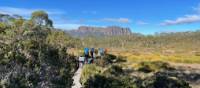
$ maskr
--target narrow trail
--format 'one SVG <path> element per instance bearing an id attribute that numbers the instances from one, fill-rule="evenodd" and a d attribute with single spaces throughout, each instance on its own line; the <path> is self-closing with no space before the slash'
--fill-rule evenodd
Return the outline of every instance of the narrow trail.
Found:
<path id="1" fill-rule="evenodd" d="M 82 86 L 80 82 L 81 74 L 82 70 L 82 66 L 81 65 L 75 74 L 73 78 L 74 79 L 72 88 L 81 88 Z"/>

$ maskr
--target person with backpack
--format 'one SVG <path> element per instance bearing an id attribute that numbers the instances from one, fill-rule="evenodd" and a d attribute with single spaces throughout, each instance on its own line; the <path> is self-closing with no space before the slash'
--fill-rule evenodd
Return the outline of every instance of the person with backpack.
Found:
<path id="1" fill-rule="evenodd" d="M 91 57 L 94 58 L 94 53 L 95 49 L 93 48 L 91 48 L 90 53 Z"/>
<path id="2" fill-rule="evenodd" d="M 105 48 L 104 50 L 104 54 L 107 54 L 108 50 L 108 48 Z"/>
<path id="3" fill-rule="evenodd" d="M 99 48 L 99 54 L 101 57 L 104 56 L 104 48 Z"/>
<path id="4" fill-rule="evenodd" d="M 96 57 L 99 56 L 98 53 L 98 49 L 95 49 L 95 53 L 94 51 Z"/>
<path id="5" fill-rule="evenodd" d="M 91 47 L 90 52 L 91 57 L 90 60 L 91 58 L 90 63 L 93 63 L 94 59 L 95 54 L 94 56 L 95 53 L 95 50 L 96 49 L 92 48 Z"/>
<path id="6" fill-rule="evenodd" d="M 84 48 L 84 52 L 85 60 L 86 64 L 88 62 L 89 54 L 89 48 Z"/>
<path id="7" fill-rule="evenodd" d="M 81 56 L 79 58 L 79 66 L 82 67 L 83 67 L 85 61 L 85 57 Z"/>

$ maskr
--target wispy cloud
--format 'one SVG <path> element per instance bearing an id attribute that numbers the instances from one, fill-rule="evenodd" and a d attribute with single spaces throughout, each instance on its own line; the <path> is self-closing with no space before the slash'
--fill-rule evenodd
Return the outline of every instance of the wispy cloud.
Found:
<path id="1" fill-rule="evenodd" d="M 64 23 L 62 24 L 54 24 L 55 28 L 63 29 L 67 30 L 76 29 L 84 24 L 72 24 L 68 23 Z"/>
<path id="2" fill-rule="evenodd" d="M 32 12 L 39 10 L 44 10 L 45 11 L 50 15 L 56 15 L 61 14 L 65 14 L 65 12 L 60 10 L 48 9 L 31 9 L 23 8 L 9 7 L 0 7 L 0 13 L 13 15 L 14 14 L 15 14 L 27 17 L 28 16 L 30 16 Z"/>
<path id="3" fill-rule="evenodd" d="M 196 12 L 193 14 L 186 15 L 184 16 L 176 18 L 178 19 L 172 20 L 166 20 L 163 22 L 159 24 L 162 26 L 177 25 L 184 24 L 188 24 L 193 23 L 200 22 L 200 3 L 198 6 L 193 8 L 193 10 Z"/>
<path id="4" fill-rule="evenodd" d="M 165 20 L 163 23 L 159 24 L 163 26 L 172 25 L 185 24 L 193 23 L 198 22 L 200 22 L 200 15 L 185 15 L 187 16 L 177 18 L 176 20 Z"/>
<path id="5" fill-rule="evenodd" d="M 104 22 L 119 23 L 129 23 L 132 21 L 130 19 L 126 18 L 109 18 L 95 19 L 84 19 L 76 20 L 70 19 L 66 20 L 62 19 L 58 18 L 60 19 L 57 18 L 55 21 L 55 25 L 54 23 L 55 28 L 66 29 L 67 30 L 72 29 L 76 29 L 81 26 L 97 26 L 95 25 L 86 24 L 89 22 L 96 22 L 100 23 Z"/>
<path id="6" fill-rule="evenodd" d="M 197 7 L 193 7 L 194 11 L 198 13 L 199 15 L 200 13 L 200 2 Z"/>
<path id="7" fill-rule="evenodd" d="M 104 19 L 100 19 L 97 21 L 107 22 L 111 22 L 124 23 L 130 23 L 132 21 L 130 19 L 126 18 L 102 18 Z"/>
<path id="8" fill-rule="evenodd" d="M 150 24 L 146 22 L 139 20 L 141 21 L 137 21 L 136 24 L 139 25 L 143 25 Z"/>

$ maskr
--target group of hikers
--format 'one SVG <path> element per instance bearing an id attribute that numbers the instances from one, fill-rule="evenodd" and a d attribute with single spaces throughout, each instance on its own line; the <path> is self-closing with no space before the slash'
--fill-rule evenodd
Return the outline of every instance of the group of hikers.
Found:
<path id="1" fill-rule="evenodd" d="M 79 56 L 78 61 L 79 59 L 79 65 L 82 66 L 85 64 L 89 64 L 94 63 L 94 60 L 98 57 L 102 57 L 107 53 L 107 49 L 101 48 L 96 49 L 94 48 L 84 48 L 84 52 L 82 56 Z"/>

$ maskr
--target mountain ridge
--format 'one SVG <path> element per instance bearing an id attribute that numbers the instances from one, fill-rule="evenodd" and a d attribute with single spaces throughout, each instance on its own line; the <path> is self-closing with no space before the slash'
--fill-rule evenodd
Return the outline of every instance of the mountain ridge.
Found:
<path id="1" fill-rule="evenodd" d="M 132 33 L 130 29 L 130 28 L 121 27 L 117 26 L 100 27 L 85 26 L 81 26 L 77 29 L 68 31 L 67 32 L 73 36 L 81 36 L 94 35 L 99 36 L 97 35 L 102 36 L 106 36 L 104 35 L 108 36 L 123 35 L 130 35 Z"/>

